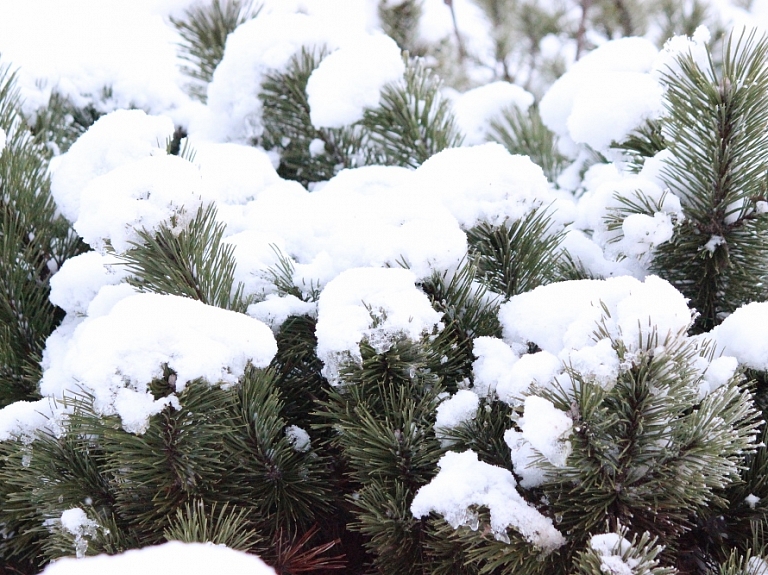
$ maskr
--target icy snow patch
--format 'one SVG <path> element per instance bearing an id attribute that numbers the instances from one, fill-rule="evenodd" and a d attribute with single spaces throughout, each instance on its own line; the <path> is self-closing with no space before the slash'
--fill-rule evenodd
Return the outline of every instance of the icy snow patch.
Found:
<path id="1" fill-rule="evenodd" d="M 400 49 L 392 38 L 381 34 L 360 37 L 357 41 L 349 43 L 324 58 L 308 79 L 306 90 L 310 111 L 311 122 L 317 128 L 340 128 L 362 119 L 364 109 L 378 107 L 381 89 L 387 84 L 399 80 L 405 71 L 405 66 Z"/>
<path id="2" fill-rule="evenodd" d="M 106 573 L 113 575 L 167 575 L 169 570 L 186 575 L 208 575 L 212 573 L 226 573 L 226 575 L 275 575 L 274 570 L 269 567 L 257 556 L 230 549 L 225 546 L 208 543 L 186 543 L 173 541 L 140 549 L 130 550 L 118 555 L 101 555 L 79 559 L 69 558 L 62 558 L 48 565 L 42 575 L 102 575 Z"/>
<path id="3" fill-rule="evenodd" d="M 309 434 L 302 428 L 292 424 L 285 429 L 285 434 L 292 446 L 296 451 L 304 453 L 311 449 L 311 442 Z"/>
<path id="4" fill-rule="evenodd" d="M 631 575 L 635 573 L 635 569 L 639 563 L 637 559 L 630 558 L 625 561 L 621 556 L 631 548 L 631 543 L 619 535 L 614 533 L 608 533 L 591 536 L 589 543 L 590 548 L 600 557 L 601 565 L 601 571 L 613 575 Z"/>
<path id="5" fill-rule="evenodd" d="M 490 525 L 496 539 L 508 542 L 507 528 L 512 528 L 532 544 L 547 553 L 565 544 L 565 538 L 554 527 L 552 521 L 526 502 L 516 490 L 516 482 L 511 471 L 479 461 L 476 453 L 467 451 L 462 453 L 448 452 L 437 462 L 440 470 L 430 483 L 419 489 L 411 504 L 411 512 L 417 518 L 426 516 L 433 511 L 441 515 L 454 528 L 464 525 L 478 529 L 478 516 L 470 507 L 483 506 L 490 510 Z"/>
<path id="6" fill-rule="evenodd" d="M 127 273 L 124 266 L 120 265 L 120 261 L 111 255 L 104 255 L 95 251 L 90 251 L 68 259 L 64 263 L 58 272 L 51 277 L 50 282 L 51 290 L 49 298 L 52 304 L 60 307 L 70 315 L 75 316 L 84 316 L 91 302 L 103 286 L 118 284 L 126 277 Z"/>
<path id="7" fill-rule="evenodd" d="M 94 521 L 88 518 L 85 512 L 79 508 L 73 508 L 62 512 L 60 519 L 61 526 L 65 531 L 74 536 L 76 558 L 80 559 L 84 557 L 88 546 L 88 542 L 86 538 L 95 535 L 98 524 Z"/>
<path id="8" fill-rule="evenodd" d="M 323 375 L 333 384 L 339 384 L 339 369 L 345 362 L 361 360 L 359 345 L 365 340 L 379 353 L 386 352 L 397 339 L 404 338 L 417 341 L 441 328 L 441 314 L 433 309 L 427 296 L 415 286 L 416 277 L 410 270 L 394 268 L 355 268 L 344 271 L 326 285 L 319 298 L 316 332 L 318 342 L 317 355 L 324 362 Z"/>
<path id="9" fill-rule="evenodd" d="M 118 167 L 146 157 L 165 154 L 165 141 L 174 132 L 174 124 L 170 118 L 162 116 L 149 116 L 141 110 L 118 110 L 100 118 L 71 146 L 68 152 L 61 157 L 51 176 L 51 192 L 61 213 L 72 223 L 79 218 L 82 191 L 91 180 L 105 174 Z"/>

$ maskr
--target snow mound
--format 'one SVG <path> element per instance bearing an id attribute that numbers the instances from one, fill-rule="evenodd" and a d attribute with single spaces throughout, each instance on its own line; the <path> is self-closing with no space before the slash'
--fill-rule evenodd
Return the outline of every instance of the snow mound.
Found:
<path id="1" fill-rule="evenodd" d="M 72 145 L 68 152 L 60 157 L 56 167 L 51 176 L 51 192 L 61 213 L 72 223 L 79 218 L 82 191 L 90 181 L 118 167 L 146 157 L 165 154 L 165 141 L 174 132 L 174 124 L 170 118 L 162 116 L 150 116 L 140 110 L 118 110 L 100 118 Z"/>
<path id="2" fill-rule="evenodd" d="M 545 124 L 555 133 L 574 142 L 586 144 L 598 151 L 606 150 L 613 141 L 620 141 L 634 129 L 640 126 L 644 120 L 658 117 L 663 111 L 663 89 L 651 73 L 658 51 L 651 41 L 641 38 L 632 37 L 609 41 L 588 54 L 574 65 L 552 85 L 540 102 L 540 113 Z"/>
<path id="3" fill-rule="evenodd" d="M 736 358 L 740 364 L 759 371 L 768 371 L 768 302 L 753 302 L 740 307 L 729 316 L 718 326 L 714 328 L 710 334 L 717 343 L 718 352 Z"/>
<path id="4" fill-rule="evenodd" d="M 148 384 L 155 378 L 162 377 L 164 365 L 176 372 L 176 390 L 181 391 L 189 381 L 200 378 L 212 383 L 235 384 L 249 363 L 257 367 L 266 367 L 278 349 L 270 329 L 261 322 L 242 314 L 209 306 L 197 301 L 177 296 L 143 293 L 124 296 L 102 315 L 85 319 L 60 341 L 58 352 L 49 355 L 40 385 L 42 394 L 55 397 L 84 390 L 92 393 L 97 411 L 105 415 L 117 413 L 122 419 L 124 427 L 129 431 L 140 433 L 146 429 L 149 416 L 160 411 L 171 399 L 155 401 L 148 390 Z"/>
<path id="5" fill-rule="evenodd" d="M 101 575 L 105 573 L 112 575 L 166 575 L 170 572 L 183 573 L 187 575 L 207 575 L 214 572 L 223 575 L 275 575 L 274 570 L 268 566 L 257 556 L 230 549 L 222 545 L 216 545 L 209 543 L 185 543 L 174 541 L 163 544 L 139 549 L 130 550 L 118 555 L 101 555 L 79 559 L 69 558 L 62 558 L 51 564 L 44 570 L 43 575 Z"/>
<path id="6" fill-rule="evenodd" d="M 323 375 L 333 384 L 338 384 L 338 374 L 340 366 L 349 361 L 361 361 L 359 346 L 365 340 L 379 353 L 386 352 L 397 339 L 404 338 L 417 341 L 441 328 L 441 314 L 433 309 L 427 296 L 415 286 L 416 277 L 410 270 L 391 268 L 356 268 L 344 271 L 329 283 L 321 293 L 318 303 L 318 317 L 316 332 L 318 342 L 317 355 L 324 362 Z"/>
<path id="7" fill-rule="evenodd" d="M 123 253 L 130 249 L 132 243 L 140 243 L 139 231 L 155 232 L 164 225 L 180 232 L 195 216 L 205 200 L 211 199 L 205 187 L 197 167 L 178 156 L 160 155 L 149 157 L 117 167 L 108 173 L 91 180 L 81 193 L 81 207 L 74 228 L 87 243 L 97 250 L 106 251 L 108 244 L 118 253 Z"/>
<path id="8" fill-rule="evenodd" d="M 458 95 L 453 101 L 453 110 L 458 125 L 461 131 L 465 136 L 464 145 L 478 145 L 487 141 L 491 122 L 499 116 L 503 110 L 511 108 L 526 110 L 534 103 L 534 96 L 523 88 L 508 82 L 498 81 L 478 87 Z"/>
<path id="9" fill-rule="evenodd" d="M 358 41 L 348 44 L 327 56 L 311 74 L 307 83 L 306 92 L 310 108 L 310 117 L 313 125 L 317 128 L 339 128 L 362 119 L 365 108 L 373 108 L 379 105 L 380 90 L 387 84 L 401 79 L 405 70 L 405 66 L 400 49 L 392 38 L 381 34 L 361 37 Z"/>
<path id="10" fill-rule="evenodd" d="M 491 528 L 497 540 L 509 542 L 507 528 L 515 530 L 529 542 L 547 553 L 565 544 L 565 538 L 553 525 L 552 521 L 526 502 L 516 490 L 516 482 L 511 471 L 479 461 L 476 453 L 467 451 L 462 453 L 448 452 L 438 462 L 439 472 L 429 483 L 419 489 L 411 505 L 411 512 L 417 519 L 433 512 L 439 513 L 454 529 L 463 525 L 478 529 L 478 515 L 471 509 L 474 505 L 489 508 Z"/>

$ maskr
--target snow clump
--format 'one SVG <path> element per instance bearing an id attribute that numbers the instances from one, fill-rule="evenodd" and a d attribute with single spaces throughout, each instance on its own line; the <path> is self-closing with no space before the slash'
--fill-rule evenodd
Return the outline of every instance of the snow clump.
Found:
<path id="1" fill-rule="evenodd" d="M 490 510 L 490 526 L 497 540 L 508 542 L 507 528 L 511 528 L 544 552 L 550 552 L 565 544 L 565 538 L 553 525 L 552 520 L 544 516 L 517 493 L 515 477 L 508 470 L 479 461 L 477 454 L 472 451 L 458 453 L 448 451 L 438 462 L 439 472 L 429 483 L 418 490 L 411 505 L 411 513 L 418 518 L 423 517 L 432 512 L 438 513 L 455 529 L 463 525 L 476 530 L 479 526 L 479 519 L 472 507 L 483 506 Z"/>
<path id="2" fill-rule="evenodd" d="M 207 575 L 211 573 L 220 573 L 228 575 L 275 575 L 274 570 L 268 566 L 257 556 L 210 543 L 183 543 L 176 540 L 158 545 L 130 550 L 118 555 L 99 555 L 80 559 L 70 558 L 62 558 L 48 565 L 42 575 L 102 575 L 106 573 L 113 575 L 167 575 L 169 570 L 186 575 Z"/>
<path id="3" fill-rule="evenodd" d="M 379 353 L 384 353 L 401 337 L 416 342 L 442 328 L 441 314 L 433 309 L 427 296 L 415 286 L 416 277 L 410 270 L 393 268 L 357 268 L 344 271 L 331 281 L 320 294 L 316 332 L 318 342 L 317 355 L 324 362 L 323 375 L 334 385 L 339 384 L 339 369 L 344 363 L 362 361 L 359 345 L 365 341 Z"/>
<path id="4" fill-rule="evenodd" d="M 324 58 L 308 79 L 306 90 L 310 111 L 311 122 L 317 128 L 340 128 L 361 120 L 365 109 L 378 107 L 381 89 L 387 84 L 401 79 L 405 70 L 405 66 L 400 49 L 392 38 L 381 34 L 360 37 L 357 41 L 347 44 Z"/>

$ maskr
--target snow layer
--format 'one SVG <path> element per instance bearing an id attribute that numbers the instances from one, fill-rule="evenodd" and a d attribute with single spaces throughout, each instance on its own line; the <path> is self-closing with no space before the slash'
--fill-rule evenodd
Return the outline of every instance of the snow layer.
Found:
<path id="1" fill-rule="evenodd" d="M 463 423 L 470 421 L 475 418 L 479 405 L 479 398 L 477 394 L 469 390 L 459 390 L 455 394 L 438 405 L 436 417 L 435 428 L 437 435 L 440 436 L 442 432 L 457 427 Z"/>
<path id="2" fill-rule="evenodd" d="M 503 110 L 513 108 L 517 108 L 523 111 L 527 110 L 534 102 L 534 96 L 523 88 L 509 82 L 497 81 L 473 89 L 456 96 L 453 101 L 453 109 L 457 123 L 461 131 L 465 136 L 464 145 L 478 145 L 487 141 L 491 122 L 500 117 Z"/>
<path id="3" fill-rule="evenodd" d="M 391 268 L 357 268 L 344 271 L 331 281 L 320 294 L 316 332 L 318 342 L 317 355 L 324 362 L 323 375 L 333 384 L 337 384 L 339 369 L 345 362 L 361 360 L 359 346 L 364 340 L 380 353 L 386 352 L 397 339 L 404 338 L 417 341 L 441 328 L 441 314 L 433 309 L 426 295 L 415 286 L 416 277 L 410 270 Z"/>
<path id="4" fill-rule="evenodd" d="M 365 108 L 373 108 L 379 105 L 380 90 L 387 84 L 401 79 L 405 70 L 405 65 L 399 48 L 394 40 L 382 34 L 363 37 L 342 47 L 325 58 L 309 77 L 306 88 L 312 124 L 317 128 L 339 128 L 362 119 Z"/>
<path id="5" fill-rule="evenodd" d="M 712 331 L 711 335 L 717 344 L 718 352 L 726 355 L 735 357 L 739 363 L 755 370 L 768 371 L 768 302 L 753 302 L 739 308 Z"/>
<path id="6" fill-rule="evenodd" d="M 201 378 L 211 383 L 234 384 L 249 363 L 257 367 L 266 367 L 277 351 L 276 342 L 270 329 L 259 321 L 237 313 L 209 306 L 197 301 L 177 296 L 142 293 L 123 297 L 102 315 L 88 318 L 77 325 L 69 336 L 63 338 L 56 353 L 50 353 L 40 386 L 42 394 L 54 397 L 85 390 L 94 395 L 95 407 L 102 414 L 119 414 L 127 431 L 143 433 L 151 416 L 176 398 L 155 401 L 147 389 L 153 378 L 162 377 L 164 365 L 176 372 L 176 390 L 181 391 L 190 380 Z"/>
<path id="7" fill-rule="evenodd" d="M 256 556 L 233 550 L 221 545 L 216 545 L 209 543 L 185 543 L 174 541 L 163 544 L 129 551 L 113 556 L 101 555 L 79 559 L 65 558 L 55 561 L 44 570 L 43 575 L 102 575 L 106 573 L 113 575 L 166 575 L 170 573 L 182 573 L 186 575 L 207 575 L 211 573 L 218 573 L 222 575 L 274 575 L 275 572 Z"/>
<path id="8" fill-rule="evenodd" d="M 575 64 L 551 86 L 540 102 L 540 110 L 543 121 L 555 133 L 573 142 L 586 144 L 598 151 L 606 150 L 612 141 L 620 141 L 645 120 L 658 117 L 663 109 L 662 101 L 663 89 L 650 73 L 659 52 L 651 41 L 642 38 L 632 37 L 607 42 L 585 56 Z"/>
<path id="9" fill-rule="evenodd" d="M 638 559 L 629 558 L 625 560 L 621 557 L 631 548 L 631 542 L 617 534 L 612 533 L 594 535 L 590 538 L 589 545 L 592 550 L 600 557 L 601 563 L 601 571 L 615 575 L 632 575 L 639 563 Z"/>
<path id="10" fill-rule="evenodd" d="M 437 512 L 454 528 L 464 525 L 478 529 L 478 517 L 472 506 L 484 506 L 490 511 L 490 525 L 496 539 L 508 542 L 507 528 L 511 528 L 532 544 L 546 552 L 556 549 L 565 543 L 565 538 L 555 528 L 550 519 L 542 515 L 522 498 L 517 491 L 515 479 L 510 471 L 479 461 L 476 453 L 469 451 L 458 453 L 448 451 L 438 462 L 439 472 L 429 483 L 419 489 L 411 505 L 411 511 L 416 518 L 427 516 L 430 512 Z"/>
<path id="11" fill-rule="evenodd" d="M 71 222 L 76 221 L 79 216 L 82 191 L 91 180 L 116 168 L 150 156 L 165 154 L 165 142 L 173 133 L 174 125 L 171 119 L 163 116 L 150 116 L 140 110 L 119 110 L 102 117 L 87 130 L 58 161 L 51 177 L 51 192 L 61 213 Z"/>

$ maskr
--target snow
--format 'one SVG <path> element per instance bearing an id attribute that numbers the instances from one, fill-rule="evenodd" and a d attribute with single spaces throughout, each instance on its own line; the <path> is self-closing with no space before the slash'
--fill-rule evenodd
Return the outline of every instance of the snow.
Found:
<path id="1" fill-rule="evenodd" d="M 531 395 L 525 398 L 523 416 L 517 421 L 521 431 L 508 430 L 503 437 L 510 448 L 514 469 L 521 478 L 521 486 L 528 488 L 540 485 L 545 476 L 535 458 L 542 457 L 552 465 L 558 467 L 564 466 L 571 451 L 571 443 L 567 440 L 574 422 L 567 414 L 559 410 L 548 400 L 535 395 Z"/>
<path id="2" fill-rule="evenodd" d="M 496 539 L 508 542 L 507 529 L 511 528 L 532 544 L 545 552 L 553 551 L 565 543 L 565 539 L 553 525 L 552 520 L 546 517 L 525 501 L 517 491 L 515 479 L 510 471 L 479 461 L 477 455 L 471 451 L 460 453 L 448 451 L 438 462 L 439 472 L 429 483 L 418 490 L 411 505 L 411 513 L 418 518 L 423 517 L 432 512 L 438 513 L 454 528 L 464 525 L 478 529 L 478 517 L 472 506 L 485 506 L 490 512 L 490 527 Z"/>
<path id="3" fill-rule="evenodd" d="M 233 550 L 221 545 L 216 545 L 209 543 L 186 543 L 172 541 L 163 544 L 129 551 L 113 556 L 101 555 L 79 559 L 65 558 L 58 560 L 51 564 L 43 571 L 43 575 L 101 575 L 105 573 L 112 575 L 165 575 L 170 572 L 179 573 L 186 575 L 207 575 L 213 572 L 223 575 L 274 575 L 275 572 L 256 556 Z"/>
<path id="4" fill-rule="evenodd" d="M 339 384 L 339 368 L 346 362 L 361 362 L 359 346 L 364 340 L 379 353 L 386 352 L 397 339 L 404 338 L 416 342 L 442 328 L 441 314 L 433 309 L 426 295 L 415 286 L 416 277 L 410 270 L 391 268 L 355 268 L 344 271 L 325 286 L 318 302 L 318 318 L 316 328 L 317 344 L 317 355 L 324 362 L 323 374 L 331 384 Z"/>
<path id="5" fill-rule="evenodd" d="M 340 128 L 354 123 L 362 119 L 364 110 L 378 106 L 381 89 L 387 84 L 401 79 L 405 70 L 405 65 L 399 48 L 394 40 L 382 34 L 363 36 L 359 41 L 349 43 L 327 56 L 311 74 L 307 83 L 306 92 L 310 109 L 310 117 L 313 125 L 317 128 Z"/>
<path id="6" fill-rule="evenodd" d="M 61 157 L 51 177 L 51 192 L 61 213 L 71 222 L 78 219 L 80 208 L 80 197 L 83 190 L 91 180 L 116 168 L 147 157 L 165 153 L 165 142 L 174 132 L 174 124 L 170 118 L 162 116 L 150 116 L 140 110 L 118 110 L 100 118 L 73 144 L 68 152 Z"/>
<path id="7" fill-rule="evenodd" d="M 91 180 L 82 191 L 79 214 L 73 225 L 78 234 L 94 249 L 104 252 L 109 245 L 118 254 L 126 253 L 134 244 L 141 244 L 138 231 L 157 232 L 163 225 L 178 233 L 192 221 L 206 200 L 210 201 L 210 196 L 206 191 L 198 167 L 178 156 L 158 155 L 127 163 Z"/>
<path id="8" fill-rule="evenodd" d="M 736 310 L 718 326 L 714 328 L 710 334 L 717 344 L 718 353 L 732 356 L 737 359 L 739 363 L 753 369 L 761 371 L 768 371 L 768 302 L 753 302 L 742 306 Z"/>
<path id="9" fill-rule="evenodd" d="M 501 113 L 504 109 L 515 108 L 525 112 L 534 102 L 534 96 L 523 88 L 509 82 L 497 81 L 473 89 L 456 96 L 452 103 L 456 121 L 461 131 L 465 136 L 464 145 L 478 145 L 487 141 L 491 122 L 495 119 L 500 119 Z"/>
<path id="10" fill-rule="evenodd" d="M 479 398 L 477 394 L 469 390 L 458 390 L 453 396 L 440 403 L 437 408 L 435 427 L 436 434 L 440 437 L 443 432 L 459 426 L 474 419 L 479 406 Z"/>
<path id="11" fill-rule="evenodd" d="M 36 401 L 18 401 L 10 404 L 0 410 L 0 441 L 20 440 L 24 443 L 28 443 L 34 440 L 36 433 L 40 430 L 44 430 L 57 436 L 61 430 L 60 420 L 65 410 L 63 406 L 58 405 L 50 398 L 44 398 Z"/>
<path id="12" fill-rule="evenodd" d="M 271 329 L 262 323 L 243 314 L 217 308 L 180 296 L 141 293 L 123 297 L 102 315 L 88 317 L 76 326 L 71 334 L 65 335 L 57 352 L 48 356 L 40 386 L 43 395 L 58 397 L 84 390 L 93 395 L 96 410 L 104 415 L 115 414 L 120 416 L 125 429 L 134 433 L 144 433 L 149 417 L 176 401 L 175 397 L 155 400 L 147 389 L 150 381 L 163 376 L 163 367 L 167 366 L 176 372 L 176 391 L 182 391 L 189 381 L 201 378 L 212 384 L 234 385 L 249 363 L 257 367 L 266 367 L 278 350 Z"/>
<path id="13" fill-rule="evenodd" d="M 0 156 L 2 156 L 3 151 L 5 148 L 7 139 L 5 131 L 1 128 L 0 129 Z"/>
<path id="14" fill-rule="evenodd" d="M 593 535 L 590 539 L 589 546 L 600 558 L 601 562 L 601 571 L 613 575 L 632 575 L 639 564 L 639 560 L 631 558 L 623 559 L 623 555 L 631 548 L 631 543 L 620 535 L 613 533 Z"/>
<path id="15" fill-rule="evenodd" d="M 81 508 L 73 508 L 65 511 L 61 514 L 60 523 L 63 530 L 74 536 L 76 558 L 80 559 L 84 557 L 88 544 L 86 537 L 92 536 L 96 533 L 97 523 L 87 517 L 86 513 Z"/>
<path id="16" fill-rule="evenodd" d="M 588 145 L 598 151 L 605 151 L 613 141 L 620 141 L 645 120 L 658 117 L 663 111 L 662 97 L 663 89 L 650 73 L 659 52 L 651 41 L 633 36 L 607 42 L 585 56 L 575 64 L 551 86 L 540 102 L 541 117 L 549 129 L 567 140 Z"/>
<path id="17" fill-rule="evenodd" d="M 285 434 L 294 449 L 298 452 L 308 452 L 311 448 L 311 442 L 309 434 L 301 427 L 294 425 L 286 427 Z"/>
<path id="18" fill-rule="evenodd" d="M 212 141 L 246 143 L 259 139 L 263 131 L 261 116 L 262 107 L 258 96 L 262 82 L 267 74 L 285 70 L 292 56 L 305 47 L 309 50 L 324 48 L 332 51 L 359 37 L 359 31 L 343 26 L 343 20 L 316 14 L 286 13 L 277 10 L 273 12 L 268 11 L 241 25 L 228 37 L 224 57 L 215 71 L 213 79 L 208 88 L 208 115 L 192 122 L 190 129 L 199 131 Z"/>
<path id="19" fill-rule="evenodd" d="M 46 103 L 53 88 L 69 97 L 80 107 L 93 101 L 104 113 L 118 108 L 138 107 L 156 113 L 173 113 L 184 117 L 192 104 L 182 89 L 183 82 L 176 56 L 177 33 L 164 19 L 164 15 L 174 7 L 190 4 L 192 0 L 138 0 L 126 3 L 119 0 L 81 0 L 63 3 L 57 0 L 4 0 L 0 8 L 0 52 L 5 62 L 12 62 L 18 69 L 18 80 L 25 111 L 30 114 Z M 102 90 L 106 87 L 111 91 L 110 97 L 103 101 Z M 44 38 L 44 42 L 32 40 Z"/>
<path id="20" fill-rule="evenodd" d="M 51 277 L 50 284 L 51 290 L 49 298 L 51 302 L 66 311 L 70 318 L 77 316 L 85 316 L 89 306 L 104 285 L 115 285 L 121 282 L 126 276 L 127 272 L 118 259 L 110 255 L 105 255 L 95 251 L 90 251 L 68 259 L 63 264 L 57 273 Z"/>

